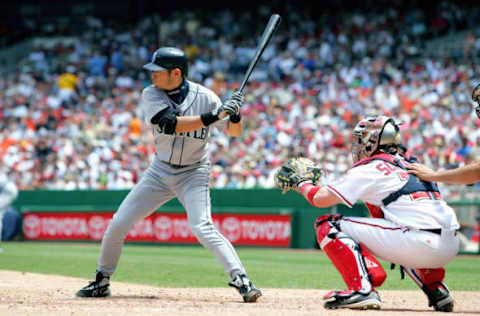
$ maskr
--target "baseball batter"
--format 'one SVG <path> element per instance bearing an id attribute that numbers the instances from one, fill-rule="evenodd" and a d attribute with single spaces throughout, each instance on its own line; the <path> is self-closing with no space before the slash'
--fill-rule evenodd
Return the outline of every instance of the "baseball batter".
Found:
<path id="1" fill-rule="evenodd" d="M 325 208 L 342 202 L 351 208 L 360 199 L 365 202 L 374 218 L 350 217 L 329 214 L 317 218 L 315 225 L 318 243 L 342 276 L 348 288 L 344 291 L 332 291 L 324 296 L 326 308 L 380 309 L 380 298 L 374 287 L 379 287 L 385 280 L 386 274 L 376 257 L 395 264 L 399 264 L 427 295 L 430 304 L 436 311 L 452 311 L 454 303 L 447 287 L 443 282 L 445 271 L 444 266 L 455 257 L 459 248 L 459 241 L 456 232 L 459 226 L 455 213 L 441 198 L 438 188 L 435 183 L 420 181 L 416 176 L 407 174 L 405 166 L 407 158 L 402 154 L 398 143 L 399 135 L 399 128 L 392 118 L 382 116 L 366 118 L 358 123 L 353 131 L 352 153 L 355 164 L 343 178 L 334 181 L 325 186 L 314 185 L 297 174 L 288 174 L 283 166 L 278 172 L 276 180 L 280 187 L 291 179 L 296 179 L 295 185 L 291 188 L 302 194 L 313 206 Z"/>
<path id="2" fill-rule="evenodd" d="M 134 224 L 153 212 L 166 202 L 176 197 L 185 208 L 191 230 L 203 246 L 209 248 L 233 280 L 228 284 L 237 289 L 245 302 L 255 302 L 262 294 L 246 276 L 246 272 L 233 246 L 214 226 L 211 217 L 209 183 L 210 169 L 208 143 L 212 127 L 224 128 L 230 136 L 240 136 L 242 131 L 240 108 L 243 98 L 242 93 L 236 92 L 223 104 L 214 92 L 196 83 L 187 80 L 188 70 L 188 63 L 186 55 L 182 50 L 171 47 L 162 47 L 155 52 L 150 63 L 143 67 L 151 72 L 152 84 L 143 90 L 141 107 L 147 125 L 151 127 L 155 138 L 156 153 L 153 161 L 141 179 L 126 197 L 115 214 L 103 237 L 95 280 L 76 293 L 80 297 L 102 297 L 110 295 L 109 280 L 117 266 L 125 237 Z"/>

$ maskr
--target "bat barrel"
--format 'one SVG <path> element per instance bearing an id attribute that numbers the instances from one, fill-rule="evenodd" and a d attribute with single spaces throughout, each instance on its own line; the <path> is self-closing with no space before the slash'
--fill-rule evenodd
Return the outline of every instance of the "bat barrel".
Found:
<path id="1" fill-rule="evenodd" d="M 268 23 L 265 29 L 260 42 L 258 46 L 254 57 L 251 61 L 247 71 L 241 84 L 239 90 L 242 93 L 250 76 L 254 68 L 258 62 L 263 52 L 268 44 L 279 24 L 282 18 L 277 14 L 273 14 L 270 18 Z"/>

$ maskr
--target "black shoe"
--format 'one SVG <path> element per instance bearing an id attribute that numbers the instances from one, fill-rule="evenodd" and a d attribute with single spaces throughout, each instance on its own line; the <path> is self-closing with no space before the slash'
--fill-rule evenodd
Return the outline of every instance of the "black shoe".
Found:
<path id="1" fill-rule="evenodd" d="M 324 303 L 324 308 L 329 309 L 347 308 L 352 309 L 359 309 L 363 310 L 372 309 L 380 309 L 380 297 L 376 291 L 372 291 L 368 293 L 364 293 L 357 291 L 333 291 L 324 296 L 324 300 L 325 299 L 335 298 L 331 300 Z"/>
<path id="2" fill-rule="evenodd" d="M 448 289 L 445 284 L 441 283 L 439 285 L 434 292 L 429 295 L 429 306 L 433 306 L 435 310 L 435 311 L 448 312 L 452 312 L 454 308 L 454 301 L 450 294 Z"/>
<path id="3" fill-rule="evenodd" d="M 254 286 L 254 284 L 246 277 L 247 276 L 243 274 L 241 275 L 237 275 L 232 281 L 227 284 L 237 289 L 240 294 L 243 298 L 244 302 L 248 303 L 255 302 L 256 302 L 258 298 L 262 296 L 262 292 Z"/>
<path id="4" fill-rule="evenodd" d="M 103 275 L 100 271 L 96 271 L 96 279 L 78 291 L 76 294 L 77 297 L 105 297 L 110 296 L 109 281 L 109 277 Z"/>

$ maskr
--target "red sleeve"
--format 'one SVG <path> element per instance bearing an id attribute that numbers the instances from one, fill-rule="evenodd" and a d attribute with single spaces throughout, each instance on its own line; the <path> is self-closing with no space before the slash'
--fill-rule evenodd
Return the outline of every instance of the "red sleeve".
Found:
<path id="1" fill-rule="evenodd" d="M 369 203 L 365 203 L 370 213 L 371 217 L 376 218 L 384 218 L 384 216 L 383 212 L 380 207 Z"/>

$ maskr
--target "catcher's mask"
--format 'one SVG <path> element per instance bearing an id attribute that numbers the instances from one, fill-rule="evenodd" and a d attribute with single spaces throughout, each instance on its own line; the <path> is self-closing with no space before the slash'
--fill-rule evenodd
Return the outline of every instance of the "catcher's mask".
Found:
<path id="1" fill-rule="evenodd" d="M 352 157 L 354 163 L 362 159 L 369 157 L 378 151 L 389 153 L 394 153 L 397 149 L 400 135 L 398 126 L 393 118 L 385 116 L 369 116 L 357 123 L 352 133 Z"/>
<path id="2" fill-rule="evenodd" d="M 475 110 L 477 117 L 480 118 L 480 84 L 479 84 L 473 89 L 472 96 L 472 101 L 476 103 Z"/>

